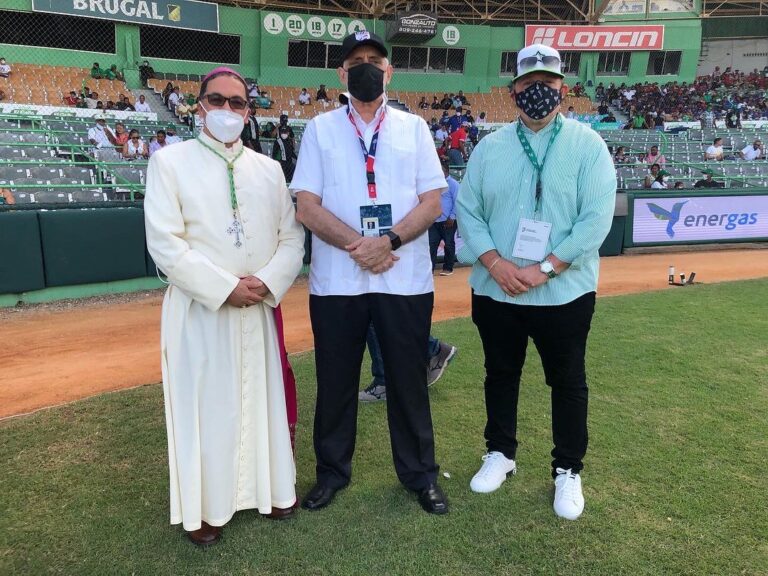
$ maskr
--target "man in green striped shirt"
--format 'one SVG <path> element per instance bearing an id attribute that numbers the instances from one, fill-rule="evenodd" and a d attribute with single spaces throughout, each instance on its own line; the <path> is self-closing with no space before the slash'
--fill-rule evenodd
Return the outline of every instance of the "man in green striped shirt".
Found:
<path id="1" fill-rule="evenodd" d="M 474 492 L 491 492 L 499 488 L 507 476 L 515 472 L 518 389 L 529 336 L 533 339 L 542 360 L 547 385 L 551 386 L 553 443 L 552 475 L 555 482 L 554 512 L 560 517 L 576 520 L 584 508 L 580 474 L 587 447 L 587 415 L 588 393 L 585 372 L 585 348 L 594 308 L 599 262 L 598 250 L 609 231 L 615 206 L 616 176 L 611 157 L 602 138 L 586 125 L 559 115 L 562 77 L 559 52 L 550 47 L 532 44 L 518 54 L 518 75 L 513 82 L 512 93 L 521 112 L 519 120 L 483 138 L 472 153 L 457 201 L 457 220 L 464 243 L 458 259 L 474 265 L 470 280 L 472 291 L 472 315 L 482 340 L 485 356 L 486 442 L 488 453 L 480 470 L 470 482 Z"/>

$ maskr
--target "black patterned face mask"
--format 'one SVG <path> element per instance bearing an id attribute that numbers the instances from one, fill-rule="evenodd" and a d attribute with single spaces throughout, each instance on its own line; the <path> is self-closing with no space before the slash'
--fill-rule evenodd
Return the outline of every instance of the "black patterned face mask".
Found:
<path id="1" fill-rule="evenodd" d="M 515 93 L 515 100 L 517 105 L 525 115 L 534 120 L 541 120 L 550 114 L 561 102 L 561 95 L 560 90 L 550 87 L 543 82 L 537 81 L 526 88 L 521 92 Z"/>

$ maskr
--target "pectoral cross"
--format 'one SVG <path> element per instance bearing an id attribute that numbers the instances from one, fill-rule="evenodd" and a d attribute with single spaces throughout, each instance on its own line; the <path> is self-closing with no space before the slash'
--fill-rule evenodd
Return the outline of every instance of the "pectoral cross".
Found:
<path id="1" fill-rule="evenodd" d="M 239 248 L 242 246 L 242 242 L 240 240 L 240 234 L 244 231 L 239 221 L 235 218 L 231 226 L 227 228 L 227 233 L 231 235 L 232 234 L 236 235 L 235 247 Z"/>

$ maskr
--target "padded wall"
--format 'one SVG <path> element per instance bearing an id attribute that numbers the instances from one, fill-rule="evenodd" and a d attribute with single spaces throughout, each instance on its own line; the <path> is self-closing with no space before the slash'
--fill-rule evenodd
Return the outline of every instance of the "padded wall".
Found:
<path id="1" fill-rule="evenodd" d="M 36 212 L 11 211 L 0 213 L 0 245 L 2 252 L 0 259 L 0 294 L 17 293 L 41 289 L 45 287 L 43 256 L 40 240 L 38 217 Z"/>
<path id="2" fill-rule="evenodd" d="M 102 208 L 98 209 L 45 211 L 39 212 L 40 232 L 45 265 L 46 286 L 72 285 L 121 280 L 147 276 L 147 267 L 145 257 L 145 236 L 142 210 L 138 208 Z"/>

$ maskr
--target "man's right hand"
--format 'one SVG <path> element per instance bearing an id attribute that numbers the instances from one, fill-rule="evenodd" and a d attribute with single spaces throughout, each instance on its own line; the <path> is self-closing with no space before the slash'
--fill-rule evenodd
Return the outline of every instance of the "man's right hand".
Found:
<path id="1" fill-rule="evenodd" d="M 505 293 L 513 297 L 519 294 L 527 292 L 529 287 L 525 282 L 521 269 L 511 262 L 507 260 L 501 259 L 492 268 L 490 274 L 494 280 L 502 289 Z"/>
<path id="2" fill-rule="evenodd" d="M 226 303 L 236 307 L 246 307 L 263 301 L 265 297 L 258 294 L 264 285 L 260 280 L 252 276 L 250 276 L 240 280 L 235 288 L 227 298 Z"/>

